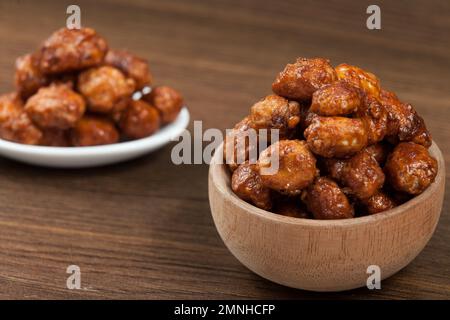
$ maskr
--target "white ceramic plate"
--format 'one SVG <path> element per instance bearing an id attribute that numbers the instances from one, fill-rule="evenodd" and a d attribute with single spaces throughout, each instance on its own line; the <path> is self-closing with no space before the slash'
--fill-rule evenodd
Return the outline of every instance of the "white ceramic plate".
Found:
<path id="1" fill-rule="evenodd" d="M 155 150 L 167 144 L 172 140 L 180 135 L 187 126 L 190 118 L 187 108 L 183 108 L 175 121 L 167 125 L 151 136 L 136 140 L 107 145 L 84 147 L 53 147 L 28 145 L 16 143 L 0 139 L 0 155 L 11 159 L 30 164 L 49 167 L 70 168 L 74 168 L 91 167 L 115 163 L 135 158 Z"/>

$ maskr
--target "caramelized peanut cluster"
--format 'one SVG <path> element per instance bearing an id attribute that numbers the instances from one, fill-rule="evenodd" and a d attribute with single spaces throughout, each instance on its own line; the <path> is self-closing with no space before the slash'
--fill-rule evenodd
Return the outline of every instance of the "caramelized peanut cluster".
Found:
<path id="1" fill-rule="evenodd" d="M 36 52 L 19 57 L 16 61 L 15 80 L 16 92 L 0 95 L 0 138 L 25 144 L 52 146 L 87 146 L 109 144 L 129 139 L 139 139 L 153 134 L 163 125 L 173 122 L 177 117 L 183 105 L 183 97 L 175 90 L 166 86 L 156 86 L 149 90 L 153 80 L 147 60 L 138 57 L 128 51 L 109 49 L 107 42 L 91 28 L 71 29 L 63 28 L 53 33 Z M 138 91 L 140 99 L 136 101 L 132 98 Z"/>
<path id="2" fill-rule="evenodd" d="M 424 191 L 435 179 L 437 172 L 437 162 L 428 152 L 432 140 L 423 120 L 411 105 L 403 102 L 393 93 L 382 88 L 379 79 L 373 74 L 355 66 L 342 64 L 334 68 L 326 58 L 299 58 L 292 64 L 288 64 L 272 84 L 273 93 L 251 107 L 250 114 L 237 124 L 226 137 L 224 145 L 224 157 L 232 172 L 232 189 L 238 197 L 260 208 L 291 217 L 322 219 L 342 219 L 378 213 L 395 207 Z M 272 141 L 267 133 L 257 135 L 258 139 L 265 138 L 270 145 L 263 151 L 258 143 L 252 145 L 246 134 L 251 128 L 259 134 L 263 130 L 278 129 L 280 141 Z M 274 163 L 276 155 L 278 167 L 273 173 L 267 171 Z M 252 163 L 250 155 L 252 151 L 257 155 Z M 242 135 L 245 143 L 236 143 Z"/>

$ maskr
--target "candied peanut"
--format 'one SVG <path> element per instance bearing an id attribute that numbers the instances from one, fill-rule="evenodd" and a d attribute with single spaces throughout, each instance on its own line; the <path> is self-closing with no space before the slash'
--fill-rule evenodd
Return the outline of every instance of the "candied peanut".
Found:
<path id="1" fill-rule="evenodd" d="M 21 112 L 19 116 L 11 118 L 10 121 L 5 122 L 0 125 L 0 137 L 3 139 L 24 144 L 28 144 L 33 145 L 39 144 L 42 134 L 42 132 L 33 124 L 28 116 L 25 112 Z"/>
<path id="2" fill-rule="evenodd" d="M 380 104 L 377 99 L 373 98 L 372 96 L 366 95 L 363 99 L 363 103 L 357 114 L 364 123 L 365 124 L 368 137 L 368 144 L 373 144 L 383 140 L 387 133 L 388 113 L 385 107 Z"/>
<path id="3" fill-rule="evenodd" d="M 83 72 L 79 75 L 78 82 L 78 89 L 86 99 L 89 111 L 103 113 L 111 113 L 118 112 L 126 108 L 128 104 L 135 87 L 133 80 L 125 77 L 121 71 L 113 67 L 107 66 L 103 66 L 98 68 L 93 68 Z"/>
<path id="4" fill-rule="evenodd" d="M 7 121 L 12 117 L 16 116 L 22 112 L 23 107 L 23 103 L 20 97 L 16 92 L 11 92 L 13 93 L 4 94 L 0 95 L 0 123 L 3 123 Z"/>
<path id="5" fill-rule="evenodd" d="M 423 119 L 423 118 L 418 115 L 417 116 L 417 128 L 414 135 L 411 140 L 413 142 L 424 146 L 428 148 L 432 145 L 432 138 L 430 133 L 426 127 L 425 123 Z"/>
<path id="6" fill-rule="evenodd" d="M 331 158 L 335 157 L 339 158 L 348 157 L 355 154 L 366 146 L 368 142 L 368 137 L 365 124 L 361 119 L 353 119 L 342 117 L 315 117 L 308 128 L 305 130 L 304 135 L 307 141 L 310 150 L 314 153 L 327 158 Z"/>
<path id="7" fill-rule="evenodd" d="M 325 158 L 323 162 L 328 173 L 330 177 L 338 181 L 342 178 L 342 174 L 347 163 L 345 159 L 329 158 Z"/>
<path id="8" fill-rule="evenodd" d="M 121 117 L 120 122 L 120 127 L 125 135 L 129 138 L 133 139 L 137 139 L 149 136 L 158 130 L 160 126 L 160 117 L 158 112 L 156 108 L 141 100 L 136 101 L 132 101 Z"/>
<path id="9" fill-rule="evenodd" d="M 329 178 L 321 177 L 315 180 L 302 194 L 302 199 L 308 209 L 313 215 L 315 219 L 339 219 L 352 218 L 354 215 L 354 210 L 347 197 L 335 182 Z"/>
<path id="10" fill-rule="evenodd" d="M 313 181 L 317 174 L 316 163 L 316 159 L 309 150 L 305 141 L 295 140 L 281 140 L 269 146 L 266 150 L 261 152 L 260 157 L 258 161 L 261 178 L 263 185 L 269 188 L 284 194 L 293 195 L 300 194 L 301 190 L 309 185 Z M 278 169 L 275 173 L 265 174 L 263 170 L 274 166 L 273 160 L 278 162 Z"/>
<path id="11" fill-rule="evenodd" d="M 111 144 L 115 143 L 119 141 L 119 134 L 113 122 L 106 117 L 94 116 L 84 116 L 81 120 L 77 122 L 76 126 L 72 129 L 70 133 L 70 137 L 71 141 L 74 146 L 91 146 L 100 145 Z"/>
<path id="12" fill-rule="evenodd" d="M 99 65 L 103 62 L 104 57 L 108 49 L 106 41 L 95 32 L 95 30 L 89 28 L 73 29 L 63 28 L 53 33 L 44 43 L 39 53 L 39 69 L 45 74 L 51 74 L 78 70 Z"/>
<path id="13" fill-rule="evenodd" d="M 0 137 L 3 139 L 19 143 L 35 145 L 38 144 L 42 136 L 41 130 L 34 125 L 23 109 L 23 103 L 17 93 L 6 94 L 0 95 Z"/>
<path id="14" fill-rule="evenodd" d="M 338 81 L 324 86 L 313 93 L 310 111 L 322 116 L 335 116 L 348 115 L 357 111 L 361 103 L 361 95 L 359 90 L 345 81 Z"/>
<path id="15" fill-rule="evenodd" d="M 385 176 L 378 162 L 367 148 L 361 151 L 349 159 L 325 159 L 324 163 L 325 163 L 326 170 L 331 177 L 339 182 L 348 189 L 350 193 L 360 199 L 367 199 L 377 192 L 383 185 L 385 180 Z"/>
<path id="16" fill-rule="evenodd" d="M 114 50 L 110 49 L 106 55 L 105 59 L 105 63 L 112 66 L 117 68 L 125 74 L 126 76 L 131 78 L 135 81 L 137 89 L 142 89 L 143 87 L 151 85 L 152 81 L 152 76 L 149 69 L 149 65 L 147 60 L 139 57 L 125 50 Z"/>
<path id="17" fill-rule="evenodd" d="M 36 94 L 29 98 L 25 106 L 25 110 L 32 120 L 41 128 L 49 128 L 66 129 L 74 126 L 77 121 L 82 117 L 85 111 L 85 103 L 83 98 L 64 84 L 52 84 L 52 86 L 40 88 Z"/>
<path id="18" fill-rule="evenodd" d="M 339 65 L 335 68 L 336 73 L 339 80 L 343 80 L 348 82 L 354 86 L 364 91 L 369 95 L 378 98 L 380 94 L 380 84 L 378 78 L 373 74 L 362 69 L 358 67 L 343 63 Z"/>
<path id="19" fill-rule="evenodd" d="M 273 92 L 288 99 L 299 100 L 310 100 L 314 92 L 322 87 L 335 81 L 337 77 L 335 71 L 327 59 L 319 58 L 298 58 L 295 63 L 287 65 L 283 71 L 279 73 L 272 85 Z"/>
<path id="20" fill-rule="evenodd" d="M 382 90 L 380 96 L 380 101 L 386 108 L 388 112 L 387 131 L 387 136 L 390 141 L 395 144 L 404 141 L 411 141 L 428 147 L 432 144 L 431 136 L 426 127 L 423 119 L 417 113 L 412 106 L 413 105 L 402 103 L 395 94 L 386 90 Z"/>
<path id="21" fill-rule="evenodd" d="M 233 172 L 242 162 L 249 160 L 253 163 L 258 158 L 258 154 L 257 154 L 259 138 L 256 131 L 254 131 L 254 139 L 250 137 L 251 132 L 248 130 L 253 130 L 248 116 L 235 125 L 235 127 L 225 136 L 223 147 L 223 154 L 225 162 Z"/>
<path id="22" fill-rule="evenodd" d="M 170 87 L 166 86 L 160 86 L 153 88 L 148 95 L 143 95 L 143 100 L 147 101 L 152 105 L 157 108 L 160 113 L 163 124 L 166 124 L 174 121 L 177 117 L 183 105 L 183 99 L 180 93 L 174 89 Z"/>
<path id="23" fill-rule="evenodd" d="M 38 91 L 38 89 L 49 84 L 49 78 L 42 74 L 38 66 L 38 62 L 35 56 L 31 54 L 27 54 L 16 59 L 15 68 L 15 85 L 18 91 L 22 98 L 27 99 Z"/>
<path id="24" fill-rule="evenodd" d="M 364 149 L 364 151 L 369 153 L 370 155 L 374 157 L 377 162 L 382 166 L 384 165 L 388 155 L 390 151 L 390 146 L 387 144 L 382 142 L 378 142 L 380 143 L 373 144 Z"/>
<path id="25" fill-rule="evenodd" d="M 262 184 L 260 174 L 259 176 L 257 165 L 246 162 L 238 166 L 239 167 L 232 173 L 231 185 L 232 189 L 238 197 L 245 201 L 249 202 L 262 209 L 270 210 L 272 206 L 271 192 L 269 188 L 266 187 Z"/>
<path id="26" fill-rule="evenodd" d="M 294 101 L 288 101 L 287 99 L 273 94 L 266 97 L 252 106 L 249 118 L 252 128 L 256 130 L 265 129 L 269 130 L 272 129 L 279 129 L 279 139 L 284 139 L 292 137 L 298 124 L 300 121 L 300 105 Z"/>
<path id="27" fill-rule="evenodd" d="M 344 186 L 348 187 L 353 195 L 360 199 L 367 199 L 374 195 L 383 185 L 385 180 L 385 176 L 381 168 L 375 158 L 371 156 L 368 152 L 362 151 L 346 161 L 339 179 Z"/>
<path id="28" fill-rule="evenodd" d="M 389 196 L 385 193 L 381 191 L 378 191 L 373 195 L 369 198 L 364 200 L 363 204 L 368 214 L 373 214 L 388 210 L 394 208 L 396 205 L 395 201 Z"/>
<path id="29" fill-rule="evenodd" d="M 402 142 L 395 147 L 393 151 L 389 156 L 385 165 L 385 169 L 388 180 L 396 190 L 416 195 L 422 193 L 435 179 L 437 172 L 437 161 L 429 154 L 427 149 L 423 146 L 412 142 Z"/>

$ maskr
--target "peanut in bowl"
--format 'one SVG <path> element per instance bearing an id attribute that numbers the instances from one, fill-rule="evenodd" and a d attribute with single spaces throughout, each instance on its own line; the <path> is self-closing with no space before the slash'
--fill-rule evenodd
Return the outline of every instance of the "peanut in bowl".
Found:
<path id="1" fill-rule="evenodd" d="M 385 89 L 373 73 L 345 63 L 334 66 L 326 58 L 297 58 L 295 62 L 286 65 L 272 84 L 273 93 L 256 102 L 250 109 L 250 113 L 230 130 L 224 142 L 224 150 L 218 150 L 210 167 L 209 192 L 212 215 L 220 235 L 231 252 L 245 265 L 256 273 L 275 282 L 297 288 L 318 291 L 339 291 L 365 286 L 371 266 L 379 266 L 382 280 L 405 266 L 417 256 L 431 237 L 438 221 L 443 202 L 445 171 L 442 155 L 432 139 L 423 119 L 411 104 L 403 101 L 393 92 Z M 268 147 L 246 142 L 249 133 L 258 133 L 259 142 L 268 140 Z M 265 175 L 264 170 L 271 165 L 273 160 L 279 164 L 277 172 Z M 279 141 L 266 138 L 265 131 L 278 130 Z M 227 165 L 220 165 L 225 157 Z"/>
<path id="2" fill-rule="evenodd" d="M 434 181 L 424 192 L 401 205 L 389 210 L 372 215 L 343 220 L 317 220 L 288 217 L 260 209 L 240 199 L 231 189 L 229 170 L 222 160 L 222 146 L 217 149 L 209 170 L 209 200 L 214 221 L 219 234 L 227 247 L 240 262 L 257 274 L 274 282 L 290 287 L 314 291 L 342 291 L 365 286 L 368 277 L 367 268 L 372 265 L 380 266 L 382 280 L 387 278 L 406 266 L 421 252 L 433 234 L 439 219 L 443 201 L 445 186 L 445 166 L 442 153 L 434 142 L 428 151 L 438 162 L 438 172 Z"/>

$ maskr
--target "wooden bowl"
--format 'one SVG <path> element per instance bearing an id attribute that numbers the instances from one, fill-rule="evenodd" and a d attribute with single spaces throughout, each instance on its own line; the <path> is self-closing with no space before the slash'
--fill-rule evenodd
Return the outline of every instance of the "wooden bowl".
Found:
<path id="1" fill-rule="evenodd" d="M 217 149 L 209 168 L 209 199 L 213 218 L 217 229 L 224 243 L 235 257 L 248 268 L 257 274 L 272 281 L 286 286 L 313 291 L 340 291 L 366 286 L 368 276 L 367 269 L 369 265 L 378 265 L 381 270 L 381 280 L 389 277 L 407 265 L 420 253 L 432 236 L 438 221 L 442 207 L 445 183 L 445 166 L 442 153 L 434 142 L 429 151 L 438 161 L 438 173 L 434 183 L 424 192 L 402 205 L 390 210 L 374 215 L 343 220 L 319 220 L 292 218 L 275 214 L 258 208 L 241 200 L 232 191 L 230 185 L 230 174 L 225 165 L 221 164 L 222 146 Z"/>

